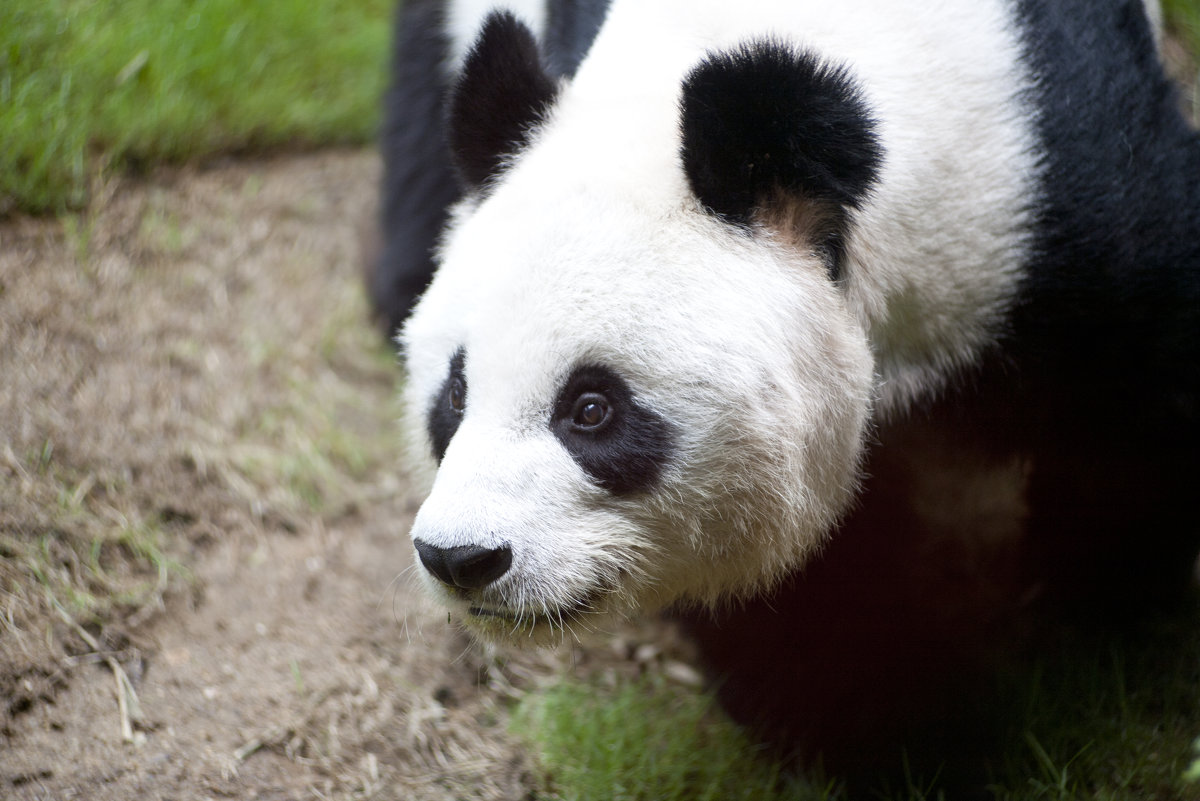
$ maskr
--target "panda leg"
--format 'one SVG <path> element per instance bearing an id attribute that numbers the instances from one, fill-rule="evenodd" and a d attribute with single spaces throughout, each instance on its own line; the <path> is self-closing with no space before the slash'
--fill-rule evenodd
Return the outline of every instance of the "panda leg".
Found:
<path id="1" fill-rule="evenodd" d="M 445 142 L 443 103 L 449 82 L 448 43 L 443 21 L 445 5 L 438 0 L 406 0 L 396 14 L 390 84 L 385 99 L 381 149 L 384 166 L 380 218 L 380 246 L 367 265 L 367 288 L 374 317 L 388 338 L 392 338 L 429 282 L 434 270 L 432 251 L 447 218 L 447 208 L 460 196 Z"/>

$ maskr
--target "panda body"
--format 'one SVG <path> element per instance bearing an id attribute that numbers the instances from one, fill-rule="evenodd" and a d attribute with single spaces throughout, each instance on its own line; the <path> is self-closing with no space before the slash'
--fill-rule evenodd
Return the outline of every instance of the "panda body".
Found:
<path id="1" fill-rule="evenodd" d="M 908 542 L 914 562 L 1019 544 L 1020 557 L 1003 561 L 1016 589 L 1089 585 L 1122 600 L 1185 582 L 1200 536 L 1186 486 L 1196 464 L 1200 301 L 1200 144 L 1179 113 L 1142 4 L 1117 0 L 698 4 L 696 2 L 526 3 L 512 15 L 491 15 L 468 53 L 448 40 L 476 4 L 407 4 L 429 29 L 402 28 L 396 91 L 430 97 L 416 76 L 422 63 L 452 87 L 447 117 L 406 119 L 385 144 L 387 219 L 413 202 L 429 206 L 397 226 L 390 257 L 403 250 L 408 267 L 382 270 L 400 313 L 429 276 L 418 241 L 448 213 L 434 277 L 402 332 L 413 461 L 426 467 L 431 486 L 412 533 L 431 591 L 482 636 L 546 642 L 610 614 L 760 596 L 804 566 L 844 587 L 838 554 L 856 568 L 855 609 L 890 580 L 890 560 L 861 571 L 861 553 L 889 554 Z M 451 155 L 432 159 L 445 124 Z M 450 161 L 463 189 L 444 188 Z M 443 194 L 414 194 L 425 180 Z"/>

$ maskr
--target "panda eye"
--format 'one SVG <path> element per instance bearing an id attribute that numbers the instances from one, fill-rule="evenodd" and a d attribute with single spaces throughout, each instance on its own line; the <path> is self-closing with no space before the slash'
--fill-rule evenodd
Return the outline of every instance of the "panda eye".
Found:
<path id="1" fill-rule="evenodd" d="M 583 364 L 574 368 L 560 389 L 551 408 L 549 427 L 556 439 L 592 482 L 616 496 L 628 495 L 654 487 L 664 469 L 673 460 L 674 444 L 673 427 L 659 413 L 640 402 L 625 379 L 612 368 L 597 364 Z"/>
<path id="2" fill-rule="evenodd" d="M 572 422 L 577 429 L 593 433 L 601 430 L 606 427 L 612 418 L 612 408 L 607 398 L 602 393 L 588 392 L 579 396 L 573 405 L 571 417 Z"/>
<path id="3" fill-rule="evenodd" d="M 465 409 L 466 391 L 465 381 L 458 375 L 453 375 L 450 381 L 447 392 L 447 398 L 450 408 L 455 412 L 461 415 Z"/>

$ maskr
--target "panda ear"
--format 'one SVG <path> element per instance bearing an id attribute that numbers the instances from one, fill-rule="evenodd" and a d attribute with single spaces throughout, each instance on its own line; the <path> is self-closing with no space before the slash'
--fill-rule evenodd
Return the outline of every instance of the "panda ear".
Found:
<path id="1" fill-rule="evenodd" d="M 821 205 L 833 219 L 843 218 L 847 209 L 860 207 L 876 179 L 882 155 L 871 116 L 848 71 L 779 42 L 766 40 L 746 44 L 730 51 L 713 53 L 689 72 L 683 84 L 681 106 L 682 162 L 693 193 L 707 208 L 729 222 L 743 226 L 778 196 Z"/>
<path id="2" fill-rule="evenodd" d="M 557 84 L 547 73 L 541 61 L 537 43 L 532 32 L 510 12 L 494 11 L 487 17 L 479 37 L 469 53 L 450 97 L 448 124 L 451 152 L 460 175 L 470 189 L 478 189 L 502 171 L 506 157 L 515 153 L 528 143 L 531 130 L 541 121 L 558 94 Z"/>

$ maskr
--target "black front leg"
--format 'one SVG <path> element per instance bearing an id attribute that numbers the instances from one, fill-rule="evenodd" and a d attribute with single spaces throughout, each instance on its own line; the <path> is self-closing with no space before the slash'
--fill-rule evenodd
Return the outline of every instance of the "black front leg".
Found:
<path id="1" fill-rule="evenodd" d="M 430 281 L 434 270 L 432 251 L 445 224 L 448 207 L 461 195 L 451 164 L 445 134 L 444 101 L 449 83 L 448 42 L 443 23 L 444 7 L 440 0 L 405 0 L 396 15 L 390 85 L 385 98 L 381 151 L 384 165 L 381 216 L 381 248 L 368 265 L 368 291 L 374 317 L 389 338 L 393 337 Z"/>

